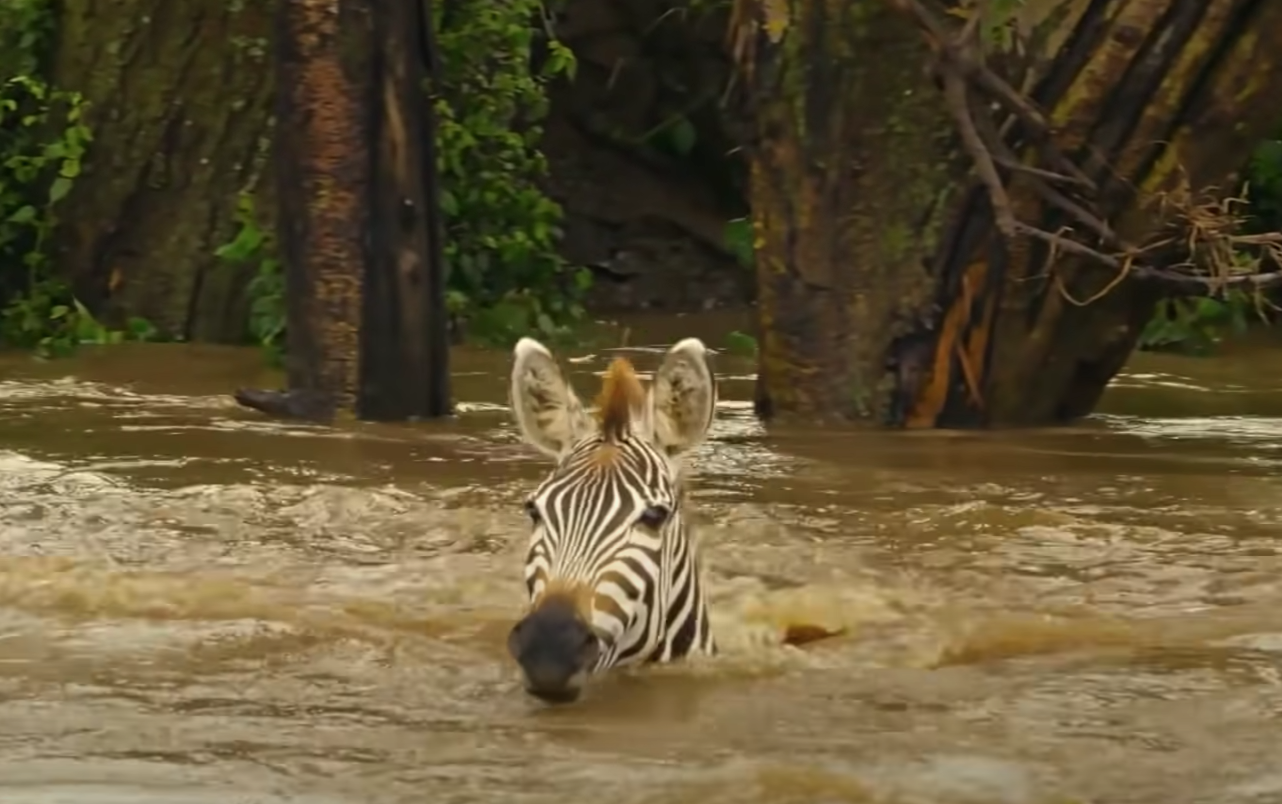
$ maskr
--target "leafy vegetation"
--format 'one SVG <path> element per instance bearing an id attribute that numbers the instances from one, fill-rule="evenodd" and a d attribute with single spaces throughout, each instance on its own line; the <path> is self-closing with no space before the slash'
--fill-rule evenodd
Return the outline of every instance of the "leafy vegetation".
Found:
<path id="1" fill-rule="evenodd" d="M 51 273 L 49 257 L 50 236 L 56 226 L 58 205 L 70 190 L 81 169 L 82 160 L 92 135 L 83 120 L 84 102 L 79 93 L 54 90 L 41 75 L 41 62 L 54 32 L 52 6 L 48 0 L 10 0 L 0 7 L 0 301 L 0 345 L 32 349 L 44 356 L 64 355 L 82 343 L 114 343 L 128 339 L 149 339 L 156 331 L 147 321 L 131 320 L 124 331 L 106 329 L 73 295 L 66 283 Z"/>
<path id="2" fill-rule="evenodd" d="M 752 335 L 736 330 L 727 334 L 724 347 L 728 353 L 742 357 L 755 357 L 758 347 L 757 341 Z"/>
<path id="3" fill-rule="evenodd" d="M 214 254 L 227 262 L 255 264 L 256 271 L 247 288 L 250 304 L 247 335 L 264 350 L 273 366 L 283 365 L 286 316 L 284 278 L 271 235 L 258 224 L 252 196 L 242 193 L 238 201 L 235 217 L 237 230 L 232 239 L 218 248 Z"/>
<path id="4" fill-rule="evenodd" d="M 573 79 L 576 64 L 570 51 L 546 32 L 541 0 L 477 0 L 467 4 L 435 4 L 438 42 L 444 74 L 436 90 L 437 144 L 442 185 L 441 204 L 446 223 L 446 258 L 449 269 L 447 305 L 452 316 L 474 340 L 509 342 L 530 331 L 553 340 L 563 335 L 585 315 L 580 302 L 592 279 L 589 270 L 567 266 L 557 253 L 562 209 L 539 187 L 548 167 L 537 146 L 548 107 L 546 84 L 560 75 Z M 531 56 L 537 45 L 547 52 L 532 71 Z"/>

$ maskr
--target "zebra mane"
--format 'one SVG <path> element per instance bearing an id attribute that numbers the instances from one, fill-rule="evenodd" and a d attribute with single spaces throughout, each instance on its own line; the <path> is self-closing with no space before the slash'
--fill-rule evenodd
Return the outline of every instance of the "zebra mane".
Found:
<path id="1" fill-rule="evenodd" d="M 617 442 L 623 438 L 630 426 L 634 413 L 641 410 L 645 401 L 645 391 L 630 361 L 621 356 L 613 360 L 606 372 L 597 402 L 597 415 L 604 439 L 608 442 Z"/>

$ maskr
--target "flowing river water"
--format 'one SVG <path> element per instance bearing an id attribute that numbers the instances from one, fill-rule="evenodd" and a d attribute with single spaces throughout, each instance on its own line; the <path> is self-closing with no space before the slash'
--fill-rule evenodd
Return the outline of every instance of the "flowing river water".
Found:
<path id="1" fill-rule="evenodd" d="M 476 802 L 571 804 L 882 802 L 887 804 L 1248 803 L 1282 802 L 1282 349 L 1250 349 L 1214 361 L 1140 354 L 1110 389 L 1101 413 L 1075 428 L 999 433 L 766 432 L 751 416 L 751 364 L 720 354 L 722 401 L 712 439 L 694 458 L 699 527 L 723 655 L 713 660 L 608 676 L 572 707 L 545 707 L 522 693 L 503 641 L 522 603 L 521 558 L 528 527 L 520 502 L 549 465 L 518 441 L 504 408 L 508 354 L 459 350 L 454 364 L 460 416 L 447 423 L 321 427 L 276 423 L 236 407 L 226 395 L 234 386 L 268 382 L 252 349 L 127 344 L 44 364 L 18 355 L 0 358 L 0 801 L 18 804 L 354 804 Z M 798 623 L 845 629 L 845 635 L 798 649 L 779 645 L 779 630 Z M 577 349 L 573 368 L 586 391 L 613 351 Z M 672 319 L 632 339 L 661 345 L 696 331 Z M 653 366 L 656 349 L 631 352 L 642 369 Z"/>

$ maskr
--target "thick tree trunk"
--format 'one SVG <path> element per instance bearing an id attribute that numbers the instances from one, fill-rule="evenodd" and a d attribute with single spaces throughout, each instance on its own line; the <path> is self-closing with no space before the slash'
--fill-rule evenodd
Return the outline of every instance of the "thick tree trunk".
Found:
<path id="1" fill-rule="evenodd" d="M 364 250 L 362 238 L 368 228 L 371 191 L 370 126 L 375 106 L 371 0 L 279 0 L 276 5 L 276 119 L 275 162 L 277 177 L 279 242 L 284 263 L 287 307 L 287 379 L 290 390 L 326 401 L 323 407 L 354 411 L 360 383 L 360 331 L 362 322 Z"/>
<path id="2" fill-rule="evenodd" d="M 287 392 L 239 390 L 240 403 L 277 415 L 324 420 L 339 412 L 383 420 L 449 414 L 447 329 L 444 307 L 444 276 L 428 100 L 423 91 L 430 33 L 422 3 L 391 0 L 278 0 L 276 14 L 276 151 L 279 241 L 285 266 L 288 327 Z"/>
<path id="3" fill-rule="evenodd" d="M 1128 357 L 1161 292 L 1157 283 L 1076 257 L 1055 259 L 1043 240 L 1000 237 L 988 187 L 960 178 L 974 165 L 931 72 L 932 54 L 916 24 L 890 0 L 791 0 L 787 18 L 769 21 L 746 60 L 758 109 L 759 141 L 751 152 L 753 217 L 757 231 L 760 321 L 759 411 L 764 415 L 871 420 L 881 424 L 933 427 L 1051 423 L 1086 415 Z M 1269 91 L 1282 80 L 1282 3 L 1265 0 L 1048 0 L 1029 4 L 1041 13 L 1033 50 L 1042 54 L 1024 83 L 1051 123 L 1051 142 L 1099 188 L 1094 209 L 1128 242 L 1144 243 L 1161 223 L 1144 202 L 1165 191 L 1226 185 L 1250 148 L 1277 122 Z M 1031 189 L 1036 178 L 1004 171 L 1012 213 L 1026 225 L 1053 233 L 1070 221 Z M 1016 153 L 1033 139 L 1025 130 Z"/>
<path id="4" fill-rule="evenodd" d="M 259 3 L 210 3 L 200 0 L 59 0 L 53 79 L 58 87 L 82 92 L 88 101 L 87 120 L 95 136 L 81 175 L 61 207 L 56 257 L 58 271 L 72 279 L 77 295 L 111 319 L 123 311 L 149 319 L 166 334 L 191 339 L 238 341 L 244 339 L 248 304 L 243 290 L 255 267 L 226 265 L 213 256 L 216 248 L 233 237 L 237 194 L 264 191 L 271 79 L 267 64 L 268 5 Z"/>
<path id="5" fill-rule="evenodd" d="M 450 412 L 448 319 L 444 301 L 445 273 L 432 105 L 424 94 L 425 80 L 435 56 L 429 0 L 374 0 L 379 67 L 376 91 L 382 102 L 376 120 L 372 206 L 372 234 L 368 242 L 361 412 L 362 418 L 392 420 L 446 415 Z M 439 68 L 429 71 L 439 78 Z"/>

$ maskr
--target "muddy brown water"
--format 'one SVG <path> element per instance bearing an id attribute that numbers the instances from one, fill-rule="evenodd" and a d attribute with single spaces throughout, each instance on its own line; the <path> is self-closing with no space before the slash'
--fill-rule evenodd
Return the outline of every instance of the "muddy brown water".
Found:
<path id="1" fill-rule="evenodd" d="M 235 407 L 224 394 L 235 385 L 267 382 L 252 350 L 149 345 L 112 348 L 45 365 L 17 355 L 0 358 L 0 801 L 24 804 L 194 804 L 490 802 L 1053 804 L 1078 801 L 1230 804 L 1282 801 L 1282 474 L 1282 349 L 1255 349 L 1214 361 L 1140 355 L 1112 387 L 1101 414 L 1072 429 L 990 434 L 766 433 L 750 415 L 751 365 L 720 355 L 723 400 L 712 440 L 695 456 L 697 509 L 723 655 L 714 660 L 608 676 L 576 706 L 549 709 L 522 694 L 502 643 L 521 602 L 522 499 L 548 465 L 519 443 L 502 407 L 508 355 L 462 350 L 455 358 L 461 415 L 450 423 L 323 428 L 273 423 Z M 778 645 L 779 629 L 801 623 L 847 628 L 846 636 L 798 650 Z M 612 352 L 571 349 L 585 387 Z M 681 321 L 633 343 L 667 343 L 692 331 Z M 644 348 L 633 353 L 642 369 L 656 358 Z"/>

